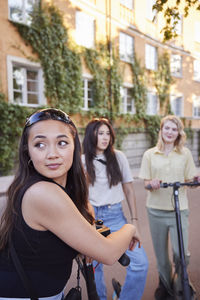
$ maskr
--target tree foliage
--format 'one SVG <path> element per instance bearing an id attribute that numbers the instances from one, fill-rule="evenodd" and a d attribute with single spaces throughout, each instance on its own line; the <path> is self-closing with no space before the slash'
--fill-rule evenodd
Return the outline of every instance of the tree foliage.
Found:
<path id="1" fill-rule="evenodd" d="M 165 25 L 162 30 L 162 31 L 164 35 L 164 42 L 176 37 L 177 36 L 176 27 L 178 23 L 181 18 L 180 8 L 183 4 L 183 17 L 187 17 L 189 14 L 191 9 L 194 8 L 199 11 L 200 11 L 200 4 L 199 0 L 175 0 L 172 5 L 168 2 L 172 3 L 168 0 L 156 0 L 152 10 L 154 10 L 158 13 L 162 12 L 164 16 L 165 20 Z"/>

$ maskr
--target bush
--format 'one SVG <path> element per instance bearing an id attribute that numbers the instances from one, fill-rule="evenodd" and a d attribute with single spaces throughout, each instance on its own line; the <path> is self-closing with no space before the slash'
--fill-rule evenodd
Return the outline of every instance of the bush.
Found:
<path id="1" fill-rule="evenodd" d="M 0 175 L 6 175 L 11 174 L 13 170 L 16 162 L 18 150 L 18 143 L 26 117 L 30 112 L 26 107 L 18 106 L 20 105 L 9 104 L 4 100 L 4 96 L 1 92 L 0 95 L 0 150 Z"/>

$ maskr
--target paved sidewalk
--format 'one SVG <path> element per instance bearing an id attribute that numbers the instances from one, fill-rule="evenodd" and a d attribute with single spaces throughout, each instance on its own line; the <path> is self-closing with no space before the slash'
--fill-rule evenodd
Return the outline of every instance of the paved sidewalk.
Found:
<path id="1" fill-rule="evenodd" d="M 9 186 L 12 182 L 14 178 L 14 175 L 9 175 L 11 176 L 4 176 L 0 177 L 0 197 L 5 195 L 6 192 Z"/>

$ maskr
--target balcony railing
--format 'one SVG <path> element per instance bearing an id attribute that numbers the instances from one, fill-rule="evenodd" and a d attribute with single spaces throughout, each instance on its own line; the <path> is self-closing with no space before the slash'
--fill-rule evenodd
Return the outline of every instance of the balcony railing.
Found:
<path id="1" fill-rule="evenodd" d="M 126 7 L 121 4 L 120 5 L 120 19 L 121 19 L 126 22 L 130 24 L 130 25 L 134 25 L 134 12 L 133 10 Z"/>

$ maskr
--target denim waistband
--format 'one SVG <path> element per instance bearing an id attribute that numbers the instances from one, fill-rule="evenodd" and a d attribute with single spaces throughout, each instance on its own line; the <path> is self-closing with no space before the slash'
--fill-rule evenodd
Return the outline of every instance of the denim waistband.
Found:
<path id="1" fill-rule="evenodd" d="M 37 299 L 41 300 L 61 300 L 63 295 L 63 291 L 61 292 L 60 293 L 53 296 L 47 297 L 43 297 Z M 0 300 L 30 300 L 30 298 L 14 298 L 0 297 Z"/>
<path id="2" fill-rule="evenodd" d="M 121 200 L 120 202 L 112 204 L 103 205 L 99 206 L 94 206 L 93 204 L 93 207 L 97 209 L 100 208 L 108 208 L 108 209 L 115 206 L 120 206 L 121 204 Z"/>

